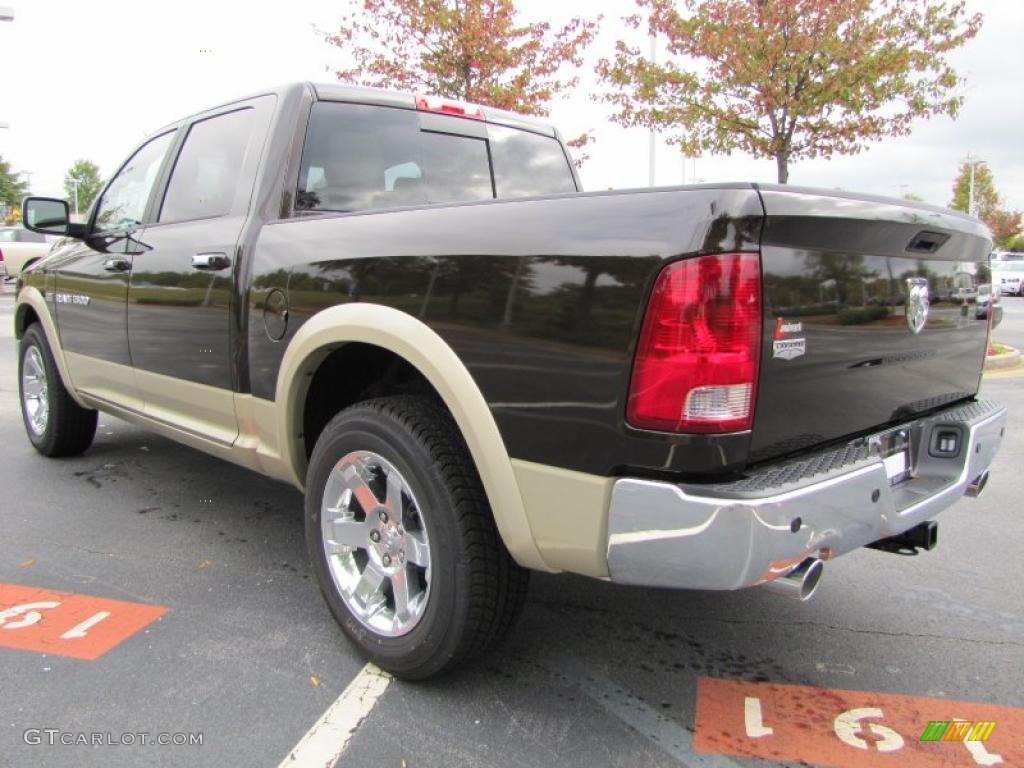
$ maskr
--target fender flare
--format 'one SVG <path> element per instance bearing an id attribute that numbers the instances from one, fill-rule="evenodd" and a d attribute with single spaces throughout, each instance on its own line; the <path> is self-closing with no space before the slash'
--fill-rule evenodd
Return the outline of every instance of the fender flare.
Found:
<path id="1" fill-rule="evenodd" d="M 346 343 L 359 342 L 384 348 L 399 356 L 417 369 L 435 389 L 451 413 L 466 442 L 488 497 L 500 535 L 513 558 L 522 566 L 538 570 L 552 571 L 541 556 L 531 529 L 510 458 L 490 409 L 470 373 L 455 352 L 438 334 L 421 321 L 399 310 L 381 305 L 356 302 L 333 306 L 319 312 L 303 324 L 288 344 L 279 369 L 276 384 L 276 429 L 281 458 L 297 486 L 303 488 L 307 465 L 302 428 L 303 405 L 313 374 L 328 354 Z"/>
<path id="2" fill-rule="evenodd" d="M 14 314 L 16 332 L 21 322 L 21 318 L 26 310 L 22 307 L 30 307 L 38 317 L 65 388 L 74 401 L 80 406 L 87 409 L 92 408 L 83 401 L 73 385 L 60 341 L 60 337 L 49 307 L 38 287 L 22 285 L 15 302 Z M 24 333 L 16 333 L 19 340 Z"/>

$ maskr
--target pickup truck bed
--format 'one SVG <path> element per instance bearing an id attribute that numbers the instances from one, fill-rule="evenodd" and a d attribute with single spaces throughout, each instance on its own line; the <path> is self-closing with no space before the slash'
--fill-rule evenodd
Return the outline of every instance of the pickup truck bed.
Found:
<path id="1" fill-rule="evenodd" d="M 527 569 L 569 571 L 631 584 L 723 590 L 756 585 L 809 598 L 826 560 L 865 545 L 891 550 L 934 546 L 934 516 L 965 493 L 980 493 L 1006 421 L 1001 405 L 976 400 L 990 324 L 954 295 L 990 281 L 988 233 L 978 221 L 948 211 L 896 201 L 784 187 L 728 184 L 583 194 L 557 133 L 548 125 L 491 109 L 366 89 L 299 84 L 255 95 L 178 121 L 148 138 L 105 189 L 85 225 L 68 224 L 66 202 L 30 198 L 23 217 L 32 229 L 73 238 L 21 278 L 17 302 L 22 407 L 30 441 L 47 456 L 69 455 L 89 448 L 98 408 L 304 489 L 310 558 L 330 611 L 359 649 L 396 674 L 418 679 L 452 668 L 506 630 L 524 602 Z"/>

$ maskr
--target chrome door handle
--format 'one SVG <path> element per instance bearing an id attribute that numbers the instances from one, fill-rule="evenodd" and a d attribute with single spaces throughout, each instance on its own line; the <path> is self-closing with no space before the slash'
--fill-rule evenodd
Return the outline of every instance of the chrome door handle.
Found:
<path id="1" fill-rule="evenodd" d="M 217 271 L 224 269 L 230 266 L 231 262 L 227 255 L 223 253 L 199 253 L 192 256 L 192 267 L 196 269 Z"/>
<path id="2" fill-rule="evenodd" d="M 105 259 L 103 266 L 104 270 L 114 272 L 119 272 L 128 271 L 131 265 L 129 260 L 120 256 Z"/>

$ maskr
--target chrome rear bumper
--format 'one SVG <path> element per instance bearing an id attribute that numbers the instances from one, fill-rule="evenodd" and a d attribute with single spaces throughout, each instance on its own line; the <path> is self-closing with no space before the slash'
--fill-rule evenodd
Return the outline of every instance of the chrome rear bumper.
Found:
<path id="1" fill-rule="evenodd" d="M 958 500 L 990 466 L 1001 442 L 1006 419 L 1005 407 L 995 402 L 981 401 L 955 407 L 898 427 L 910 435 L 910 478 L 891 487 L 878 446 L 881 433 L 801 459 L 760 469 L 741 480 L 711 485 L 691 485 L 626 478 L 616 481 L 611 495 L 607 557 L 611 580 L 621 583 L 678 588 L 729 590 L 762 584 L 790 571 L 808 557 L 828 559 L 904 531 L 929 519 Z M 955 456 L 936 455 L 935 442 L 940 434 L 957 434 L 959 450 Z"/>

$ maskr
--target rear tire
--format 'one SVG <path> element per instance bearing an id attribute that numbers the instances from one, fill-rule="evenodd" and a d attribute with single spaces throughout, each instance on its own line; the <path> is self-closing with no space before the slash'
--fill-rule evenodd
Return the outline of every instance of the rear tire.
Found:
<path id="1" fill-rule="evenodd" d="M 349 639 L 374 663 L 403 679 L 424 679 L 451 670 L 482 651 L 510 628 L 525 602 L 529 574 L 513 561 L 501 540 L 481 483 L 463 440 L 449 414 L 427 397 L 399 396 L 370 400 L 353 406 L 336 415 L 320 434 L 310 461 L 306 491 L 306 535 L 311 563 L 329 608 Z"/>
<path id="2" fill-rule="evenodd" d="M 71 397 L 64 385 L 42 328 L 34 323 L 25 331 L 20 344 L 18 377 L 22 416 L 29 439 L 38 452 L 49 457 L 63 457 L 81 454 L 91 445 L 96 431 L 98 415 L 97 411 L 83 408 Z"/>

